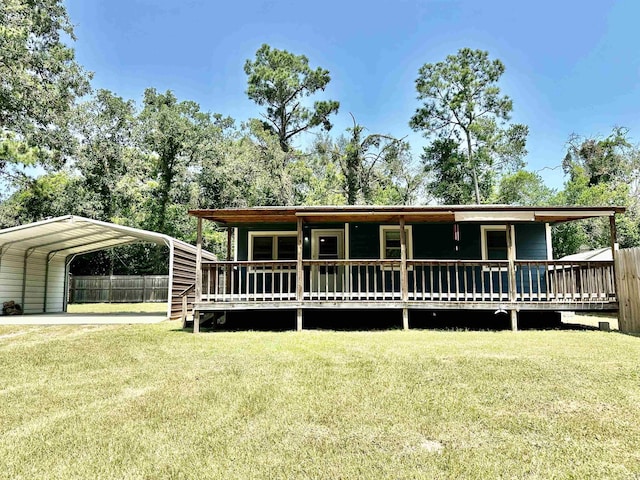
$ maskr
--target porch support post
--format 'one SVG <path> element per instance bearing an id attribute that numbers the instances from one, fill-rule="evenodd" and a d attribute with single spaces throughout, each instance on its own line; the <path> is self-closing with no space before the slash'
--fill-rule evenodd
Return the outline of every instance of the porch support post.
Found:
<path id="1" fill-rule="evenodd" d="M 303 237 L 302 218 L 297 218 L 297 252 L 296 257 L 297 261 L 296 270 L 296 300 L 299 305 L 296 312 L 296 327 L 297 331 L 301 331 L 303 327 L 303 320 L 302 305 L 304 293 L 304 280 L 303 257 Z"/>
<path id="2" fill-rule="evenodd" d="M 512 305 L 512 308 L 510 312 L 511 324 L 511 328 L 514 332 L 518 330 L 518 313 L 515 304 L 517 300 L 517 286 L 515 264 L 516 257 L 515 240 L 515 228 L 513 224 L 507 224 L 506 227 L 507 252 L 508 264 L 508 274 L 509 296 L 509 300 Z"/>
<path id="3" fill-rule="evenodd" d="M 616 298 L 619 302 L 618 293 L 618 286 L 619 284 L 617 276 L 616 261 L 617 252 L 619 248 L 619 245 L 617 239 L 617 232 L 615 214 L 614 212 L 609 218 L 610 220 L 610 235 L 611 239 L 610 243 L 612 252 L 612 256 L 613 264 L 612 269 L 614 288 Z"/>
<path id="4" fill-rule="evenodd" d="M 405 218 L 400 215 L 399 221 L 401 262 L 400 271 L 401 299 L 403 303 L 403 329 L 407 331 L 409 327 L 408 310 L 405 303 L 408 301 L 408 281 L 407 258 L 405 222 Z"/>
<path id="5" fill-rule="evenodd" d="M 303 319 L 302 308 L 297 308 L 296 311 L 296 330 L 298 331 L 302 331 L 303 327 Z"/>
<path id="6" fill-rule="evenodd" d="M 227 227 L 227 238 L 226 255 L 226 259 L 228 263 L 231 259 L 231 249 L 232 235 L 232 231 L 231 227 Z M 226 280 L 226 284 L 225 286 L 227 294 L 231 294 L 231 265 L 227 264 Z"/>
<path id="7" fill-rule="evenodd" d="M 197 221 L 196 260 L 196 265 L 195 298 L 195 302 L 198 303 L 202 301 L 202 218 L 198 216 Z M 193 322 L 193 333 L 199 333 L 200 327 L 199 323 L 200 319 L 199 313 L 194 307 Z"/>

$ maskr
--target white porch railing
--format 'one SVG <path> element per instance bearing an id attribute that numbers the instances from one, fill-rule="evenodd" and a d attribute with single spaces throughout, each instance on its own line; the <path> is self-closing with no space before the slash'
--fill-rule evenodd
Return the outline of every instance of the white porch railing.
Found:
<path id="1" fill-rule="evenodd" d="M 203 262 L 202 302 L 300 301 L 304 302 L 323 301 L 402 301 L 404 292 L 406 301 L 443 302 L 557 302 L 569 303 L 594 302 L 616 302 L 613 262 L 603 261 L 596 262 L 515 260 L 515 292 L 510 291 L 509 261 L 449 260 L 407 260 L 406 280 L 401 278 L 401 260 L 347 260 L 303 260 L 302 298 L 297 297 L 297 261 L 237 261 Z"/>

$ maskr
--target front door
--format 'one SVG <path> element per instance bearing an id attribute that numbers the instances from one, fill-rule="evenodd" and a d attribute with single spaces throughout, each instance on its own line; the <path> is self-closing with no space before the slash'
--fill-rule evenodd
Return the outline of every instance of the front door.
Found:
<path id="1" fill-rule="evenodd" d="M 313 294 L 317 294 L 342 291 L 345 271 L 344 265 L 339 265 L 333 261 L 344 259 L 344 230 L 335 229 L 312 229 L 312 259 L 327 262 L 314 264 L 311 270 L 312 282 L 311 282 Z"/>

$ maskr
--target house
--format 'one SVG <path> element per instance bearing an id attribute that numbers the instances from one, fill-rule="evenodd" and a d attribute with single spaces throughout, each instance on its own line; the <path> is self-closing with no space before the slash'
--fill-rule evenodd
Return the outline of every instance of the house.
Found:
<path id="1" fill-rule="evenodd" d="M 241 209 L 193 210 L 188 212 L 198 220 L 198 249 L 201 249 L 202 222 L 207 219 L 228 230 L 228 252 L 226 261 L 206 261 L 197 257 L 194 314 L 194 331 L 198 331 L 202 314 L 206 312 L 225 312 L 235 310 L 290 309 L 296 311 L 298 330 L 302 329 L 304 311 L 309 309 L 402 309 L 403 327 L 408 329 L 410 312 L 418 309 L 437 310 L 447 309 L 505 311 L 510 313 L 512 329 L 517 329 L 518 312 L 526 310 L 617 310 L 617 304 L 613 261 L 553 260 L 551 244 L 551 226 L 556 223 L 608 216 L 613 240 L 611 250 L 615 250 L 615 215 L 624 212 L 623 207 L 533 207 L 486 205 L 466 206 L 347 206 L 261 207 Z"/>

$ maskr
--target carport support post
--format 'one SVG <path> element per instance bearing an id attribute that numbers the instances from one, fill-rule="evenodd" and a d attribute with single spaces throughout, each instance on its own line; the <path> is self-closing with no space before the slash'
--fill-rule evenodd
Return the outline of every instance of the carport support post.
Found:
<path id="1" fill-rule="evenodd" d="M 303 325 L 303 315 L 301 306 L 303 301 L 304 285 L 303 253 L 303 237 L 302 218 L 297 218 L 297 250 L 296 257 L 297 261 L 296 268 L 296 300 L 299 305 L 296 312 L 296 327 L 297 331 L 302 331 Z"/>
<path id="2" fill-rule="evenodd" d="M 26 249 L 24 256 L 23 266 L 22 285 L 21 302 L 21 306 L 23 313 L 26 311 L 25 305 L 26 292 L 27 274 L 27 265 L 29 257 L 33 251 L 32 249 Z"/>
<path id="3" fill-rule="evenodd" d="M 514 332 L 518 330 L 518 313 L 515 304 L 517 300 L 517 286 L 515 264 L 516 257 L 515 240 L 515 226 L 512 224 L 506 224 L 506 231 L 507 252 L 508 264 L 508 278 L 509 300 L 512 305 L 510 312 L 511 328 Z"/>
<path id="4" fill-rule="evenodd" d="M 197 221 L 196 267 L 195 296 L 195 301 L 196 305 L 201 302 L 202 296 L 202 218 L 198 216 Z M 194 306 L 193 321 L 193 333 L 199 333 L 200 327 L 199 323 L 200 319 L 199 311 Z"/>
<path id="5" fill-rule="evenodd" d="M 45 273 L 45 277 L 43 297 L 43 313 L 47 312 L 48 289 L 49 269 L 49 265 L 52 258 L 51 253 L 52 252 L 48 253 L 46 258 Z"/>

